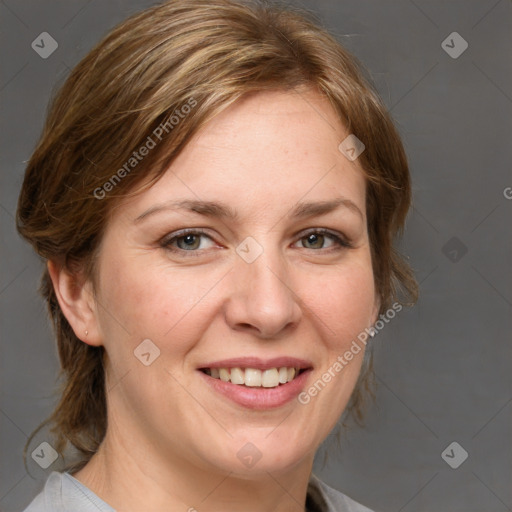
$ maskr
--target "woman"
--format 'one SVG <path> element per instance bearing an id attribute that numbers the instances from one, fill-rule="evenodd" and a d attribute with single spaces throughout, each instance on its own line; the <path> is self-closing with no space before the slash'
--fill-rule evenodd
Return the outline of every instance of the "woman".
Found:
<path id="1" fill-rule="evenodd" d="M 121 24 L 74 69 L 53 103 L 42 138 L 28 164 L 18 206 L 18 230 L 47 262 L 41 286 L 55 327 L 65 384 L 60 401 L 51 418 L 57 451 L 72 447 L 79 456 L 66 473 L 53 472 L 27 511 L 73 510 L 170 511 L 369 511 L 311 475 L 314 454 L 344 411 L 360 419 L 371 372 L 366 343 L 376 321 L 391 308 L 400 307 L 398 292 L 414 300 L 417 286 L 407 265 L 393 248 L 393 240 L 403 227 L 410 200 L 409 172 L 401 141 L 381 102 L 364 79 L 352 57 L 330 36 L 302 14 L 275 7 L 242 4 L 229 0 L 175 0 L 147 10 Z"/>

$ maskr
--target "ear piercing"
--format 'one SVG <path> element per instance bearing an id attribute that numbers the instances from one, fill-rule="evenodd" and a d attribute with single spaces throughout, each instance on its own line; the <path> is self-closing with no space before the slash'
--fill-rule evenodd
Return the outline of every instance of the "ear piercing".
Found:
<path id="1" fill-rule="evenodd" d="M 88 334 L 88 330 L 86 330 L 85 333 L 86 337 Z"/>

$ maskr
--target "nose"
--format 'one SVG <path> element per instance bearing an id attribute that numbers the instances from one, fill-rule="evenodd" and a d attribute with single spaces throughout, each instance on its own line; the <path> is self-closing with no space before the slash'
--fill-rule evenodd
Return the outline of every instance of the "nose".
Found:
<path id="1" fill-rule="evenodd" d="M 301 301 L 290 275 L 286 264 L 277 253 L 271 254 L 270 250 L 265 250 L 253 263 L 244 262 L 241 258 L 236 261 L 234 270 L 231 274 L 231 288 L 225 309 L 226 321 L 231 328 L 238 331 L 247 331 L 260 338 L 265 339 L 277 338 L 290 331 L 297 326 L 302 316 Z"/>

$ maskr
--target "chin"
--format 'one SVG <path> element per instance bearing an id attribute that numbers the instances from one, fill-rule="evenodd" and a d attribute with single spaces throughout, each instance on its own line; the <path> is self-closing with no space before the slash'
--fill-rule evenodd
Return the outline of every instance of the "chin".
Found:
<path id="1" fill-rule="evenodd" d="M 265 427 L 253 435 L 247 435 L 247 430 L 240 436 L 235 435 L 222 447 L 217 448 L 222 455 L 218 458 L 209 457 L 213 465 L 225 472 L 231 472 L 242 478 L 253 478 L 257 475 L 265 475 L 288 471 L 297 466 L 313 459 L 318 444 L 308 443 L 298 431 L 290 432 L 284 429 L 277 434 L 277 429 L 273 431 Z"/>

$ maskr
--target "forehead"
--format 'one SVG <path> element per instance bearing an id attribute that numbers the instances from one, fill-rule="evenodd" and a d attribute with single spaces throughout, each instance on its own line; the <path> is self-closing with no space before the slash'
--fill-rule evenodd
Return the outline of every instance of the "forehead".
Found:
<path id="1" fill-rule="evenodd" d="M 365 213 L 365 182 L 363 173 L 357 161 L 351 162 L 338 150 L 339 143 L 349 135 L 327 100 L 310 89 L 302 92 L 284 91 L 261 92 L 244 97 L 230 106 L 205 125 L 190 141 L 156 184 L 130 201 L 131 209 L 141 209 L 154 203 L 178 197 L 209 201 L 221 199 L 232 204 L 235 209 L 249 214 L 296 203 L 300 200 L 323 201 L 332 199 L 341 195 L 349 198 Z"/>

